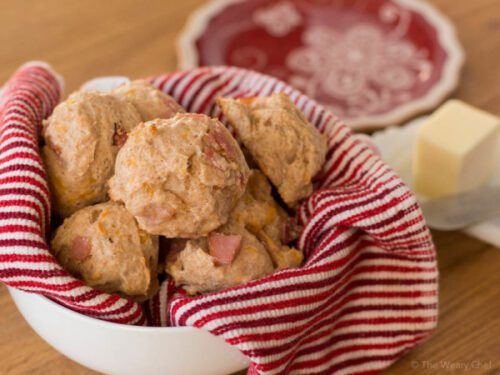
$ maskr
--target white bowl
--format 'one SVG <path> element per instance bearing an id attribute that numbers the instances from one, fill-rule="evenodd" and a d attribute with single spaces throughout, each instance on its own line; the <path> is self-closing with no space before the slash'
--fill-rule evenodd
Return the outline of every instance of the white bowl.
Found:
<path id="1" fill-rule="evenodd" d="M 191 327 L 169 327 L 163 328 L 130 326 L 97 320 L 72 311 L 59 305 L 40 295 L 30 294 L 12 288 L 8 289 L 20 312 L 33 329 L 46 341 L 58 351 L 75 361 L 94 370 L 107 374 L 136 375 L 172 374 L 177 375 L 214 375 L 227 374 L 244 369 L 249 365 L 248 359 L 222 339 L 202 330 Z"/>
<path id="2" fill-rule="evenodd" d="M 126 374 L 141 375 L 169 374 L 180 375 L 215 375 L 228 374 L 242 370 L 249 366 L 249 361 L 235 348 L 228 344 L 222 339 L 203 330 L 191 327 L 170 327 L 166 328 L 150 327 L 138 327 L 106 322 L 88 317 L 65 308 L 40 295 L 24 293 L 13 288 L 8 289 L 19 310 L 27 322 L 41 337 L 62 354 L 83 365 L 97 371 L 107 374 L 128 375 Z M 87 82 L 82 86 L 83 90 L 93 90 L 108 91 L 130 80 L 126 77 L 117 76 L 115 77 L 100 77 Z"/>

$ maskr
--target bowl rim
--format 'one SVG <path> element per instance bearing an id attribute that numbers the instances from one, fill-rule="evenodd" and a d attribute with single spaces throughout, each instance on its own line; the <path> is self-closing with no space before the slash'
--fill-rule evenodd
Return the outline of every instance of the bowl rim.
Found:
<path id="1" fill-rule="evenodd" d="M 110 329 L 116 329 L 128 331 L 139 332 L 165 331 L 174 332 L 182 332 L 200 330 L 200 328 L 190 326 L 174 327 L 169 326 L 165 327 L 139 326 L 112 322 L 99 319 L 74 311 L 67 307 L 57 303 L 46 296 L 34 293 L 26 292 L 12 287 L 8 287 L 9 292 L 14 300 L 15 300 L 13 293 L 17 294 L 20 293 L 24 294 L 28 297 L 34 298 L 47 305 L 74 319 L 80 320 L 87 323 L 103 326 Z"/>

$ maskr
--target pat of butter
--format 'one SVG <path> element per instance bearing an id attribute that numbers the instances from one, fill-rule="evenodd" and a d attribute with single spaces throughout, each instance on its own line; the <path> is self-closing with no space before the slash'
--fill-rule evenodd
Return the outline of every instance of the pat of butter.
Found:
<path id="1" fill-rule="evenodd" d="M 419 130 L 413 157 L 413 177 L 415 190 L 422 195 L 434 198 L 455 194 L 475 189 L 487 183 L 492 175 L 495 164 L 494 157 L 500 125 L 499 118 L 484 111 L 475 108 L 458 100 L 450 100 L 432 114 Z"/>

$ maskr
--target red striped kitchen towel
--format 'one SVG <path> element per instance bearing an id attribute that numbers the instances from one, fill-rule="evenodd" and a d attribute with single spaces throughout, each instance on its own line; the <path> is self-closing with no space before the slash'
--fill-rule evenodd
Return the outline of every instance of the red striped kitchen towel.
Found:
<path id="1" fill-rule="evenodd" d="M 220 109 L 213 103 L 216 96 L 241 97 L 286 92 L 311 122 L 329 137 L 329 148 L 326 163 L 318 180 L 315 193 L 300 206 L 297 218 L 304 227 L 297 244 L 306 253 L 306 263 L 299 269 L 283 270 L 265 278 L 230 289 L 193 298 L 177 292 L 171 281 L 164 282 L 159 292 L 145 308 L 128 300 L 96 291 L 69 275 L 56 263 L 47 245 L 45 229 L 49 227 L 49 195 L 44 170 L 38 152 L 38 134 L 41 120 L 49 115 L 61 95 L 60 84 L 50 69 L 42 65 L 29 65 L 20 69 L 6 85 L 0 103 L 0 279 L 7 285 L 47 296 L 72 309 L 100 319 L 131 324 L 170 325 L 189 325 L 207 330 L 240 349 L 253 362 L 248 374 L 332 374 L 377 373 L 432 333 L 437 321 L 437 271 L 434 245 L 413 194 L 364 142 L 357 139 L 341 121 L 314 102 L 281 81 L 251 71 L 228 67 L 208 67 L 150 78 L 153 84 L 179 101 L 188 111 L 220 116 Z"/>

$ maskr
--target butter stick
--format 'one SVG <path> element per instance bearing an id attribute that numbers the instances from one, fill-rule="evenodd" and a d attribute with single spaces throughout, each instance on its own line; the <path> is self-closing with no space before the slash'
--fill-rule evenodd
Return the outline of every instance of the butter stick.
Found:
<path id="1" fill-rule="evenodd" d="M 495 165 L 495 150 L 497 146 L 500 123 L 499 118 L 482 110 L 473 107 L 458 100 L 450 100 L 432 114 L 419 130 L 413 157 L 413 174 L 414 186 L 417 193 L 433 198 L 451 195 L 475 189 L 484 185 L 491 179 Z"/>

